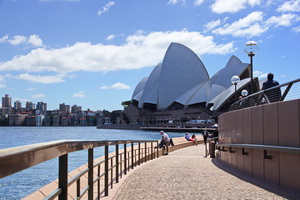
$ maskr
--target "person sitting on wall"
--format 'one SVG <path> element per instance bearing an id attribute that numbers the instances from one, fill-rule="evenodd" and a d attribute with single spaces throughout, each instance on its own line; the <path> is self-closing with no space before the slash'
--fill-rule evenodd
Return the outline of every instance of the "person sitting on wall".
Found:
<path id="1" fill-rule="evenodd" d="M 186 133 L 185 138 L 187 141 L 192 141 L 197 147 L 197 144 L 195 140 L 196 139 L 190 138 L 192 137 L 188 134 L 190 133 Z"/>
<path id="2" fill-rule="evenodd" d="M 266 95 L 270 102 L 276 102 L 280 100 L 281 96 L 281 90 L 280 88 L 276 88 L 276 89 L 268 91 L 265 92 Z M 265 89 L 271 88 L 280 84 L 275 80 L 273 80 L 274 76 L 272 73 L 269 73 L 267 77 L 267 81 L 264 82 L 262 88 L 262 90 L 267 90 Z"/>
<path id="3" fill-rule="evenodd" d="M 168 135 L 163 131 L 160 131 L 160 135 L 162 135 L 162 139 L 164 143 L 163 150 L 163 155 L 168 155 L 169 147 L 170 143 L 170 139 Z"/>

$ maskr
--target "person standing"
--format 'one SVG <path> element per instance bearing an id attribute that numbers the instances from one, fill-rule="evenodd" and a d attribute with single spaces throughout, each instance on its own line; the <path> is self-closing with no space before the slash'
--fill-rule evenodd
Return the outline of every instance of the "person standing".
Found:
<path id="1" fill-rule="evenodd" d="M 163 131 L 160 131 L 160 135 L 162 135 L 162 139 L 164 142 L 165 146 L 163 148 L 163 155 L 168 155 L 168 149 L 169 151 L 168 147 L 169 149 L 170 140 L 169 136 Z"/>
<path id="2" fill-rule="evenodd" d="M 281 96 L 281 92 L 280 88 L 276 88 L 276 89 L 268 91 L 265 92 L 265 93 L 268 98 L 270 102 L 275 102 L 280 100 Z M 271 88 L 280 84 L 275 80 L 273 80 L 274 76 L 272 73 L 269 73 L 267 76 L 267 81 L 264 82 L 262 88 L 262 90 L 267 90 L 265 89 Z"/>

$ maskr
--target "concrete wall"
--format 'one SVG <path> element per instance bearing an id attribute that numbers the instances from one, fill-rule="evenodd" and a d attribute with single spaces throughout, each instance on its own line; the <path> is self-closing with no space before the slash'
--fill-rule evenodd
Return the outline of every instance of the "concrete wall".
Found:
<path id="1" fill-rule="evenodd" d="M 299 99 L 293 100 L 254 107 L 236 111 L 229 112 L 219 116 L 219 129 L 220 143 L 254 144 L 294 147 L 300 148 L 300 101 Z M 233 153 L 221 151 L 219 157 L 223 162 L 242 172 L 254 177 L 270 182 L 274 184 L 300 192 L 300 155 L 287 153 L 268 151 L 268 155 L 272 155 L 272 159 L 264 159 L 264 153 L 262 150 L 246 149 L 249 155 L 242 155 L 242 149 L 235 148 Z"/>

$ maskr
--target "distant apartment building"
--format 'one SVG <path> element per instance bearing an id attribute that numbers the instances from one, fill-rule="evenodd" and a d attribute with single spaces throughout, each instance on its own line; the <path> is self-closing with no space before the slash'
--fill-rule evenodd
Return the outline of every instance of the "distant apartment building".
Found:
<path id="1" fill-rule="evenodd" d="M 16 111 L 20 111 L 22 109 L 21 104 L 21 102 L 20 101 L 16 101 L 15 103 L 14 101 L 14 108 Z"/>
<path id="2" fill-rule="evenodd" d="M 65 105 L 65 103 L 61 104 L 59 106 L 59 111 L 66 113 L 70 112 L 70 105 Z"/>
<path id="3" fill-rule="evenodd" d="M 63 126 L 67 126 L 71 125 L 71 117 L 63 117 L 62 116 L 60 125 Z"/>
<path id="4" fill-rule="evenodd" d="M 80 120 L 79 125 L 82 126 L 86 126 L 86 118 L 80 118 Z"/>
<path id="5" fill-rule="evenodd" d="M 51 126 L 51 117 L 47 115 L 46 114 L 44 121 L 44 126 Z"/>
<path id="6" fill-rule="evenodd" d="M 5 94 L 5 97 L 2 97 L 2 107 L 11 107 L 11 96 L 10 98 L 8 94 Z"/>
<path id="7" fill-rule="evenodd" d="M 31 102 L 26 102 L 26 109 L 30 110 L 34 110 L 35 108 L 35 104 Z"/>
<path id="8" fill-rule="evenodd" d="M 25 120 L 25 125 L 28 126 L 36 126 L 36 117 L 32 115 L 28 115 Z"/>
<path id="9" fill-rule="evenodd" d="M 13 113 L 13 111 L 12 107 L 4 107 L 0 108 L 0 115 L 3 116 L 7 116 Z"/>
<path id="10" fill-rule="evenodd" d="M 43 126 L 43 122 L 44 122 L 45 115 L 36 115 L 36 126 Z"/>
<path id="11" fill-rule="evenodd" d="M 72 106 L 71 109 L 71 113 L 75 113 L 75 114 L 79 112 L 82 112 L 82 107 L 81 106 L 77 106 L 76 104 Z"/>
<path id="12" fill-rule="evenodd" d="M 60 124 L 60 116 L 58 115 L 54 115 L 53 118 L 53 124 L 51 125 L 55 126 L 59 126 Z"/>
<path id="13" fill-rule="evenodd" d="M 36 109 L 42 111 L 43 111 L 44 114 L 47 110 L 47 103 L 42 102 L 38 102 L 36 106 Z"/>
<path id="14" fill-rule="evenodd" d="M 27 115 L 28 114 L 22 114 L 18 113 L 16 114 L 10 114 L 9 117 L 9 125 L 12 126 L 19 126 L 24 125 L 25 119 Z"/>

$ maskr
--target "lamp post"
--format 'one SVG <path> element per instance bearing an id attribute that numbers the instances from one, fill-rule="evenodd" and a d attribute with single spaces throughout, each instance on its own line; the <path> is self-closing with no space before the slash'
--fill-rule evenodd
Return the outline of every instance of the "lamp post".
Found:
<path id="1" fill-rule="evenodd" d="M 241 91 L 241 93 L 242 97 L 246 97 L 248 95 L 248 91 L 245 89 Z"/>
<path id="2" fill-rule="evenodd" d="M 245 46 L 244 50 L 246 54 L 250 57 L 250 63 L 251 71 L 250 76 L 251 74 L 251 79 L 250 94 L 254 93 L 253 92 L 253 57 L 257 52 L 259 48 L 258 49 L 258 44 L 254 41 L 248 41 L 245 45 Z"/>
<path id="3" fill-rule="evenodd" d="M 236 99 L 236 91 L 237 85 L 240 80 L 239 76 L 235 75 L 233 77 L 232 75 L 231 81 L 232 83 L 235 87 L 235 97 L 234 101 L 236 101 L 237 97 Z"/>

